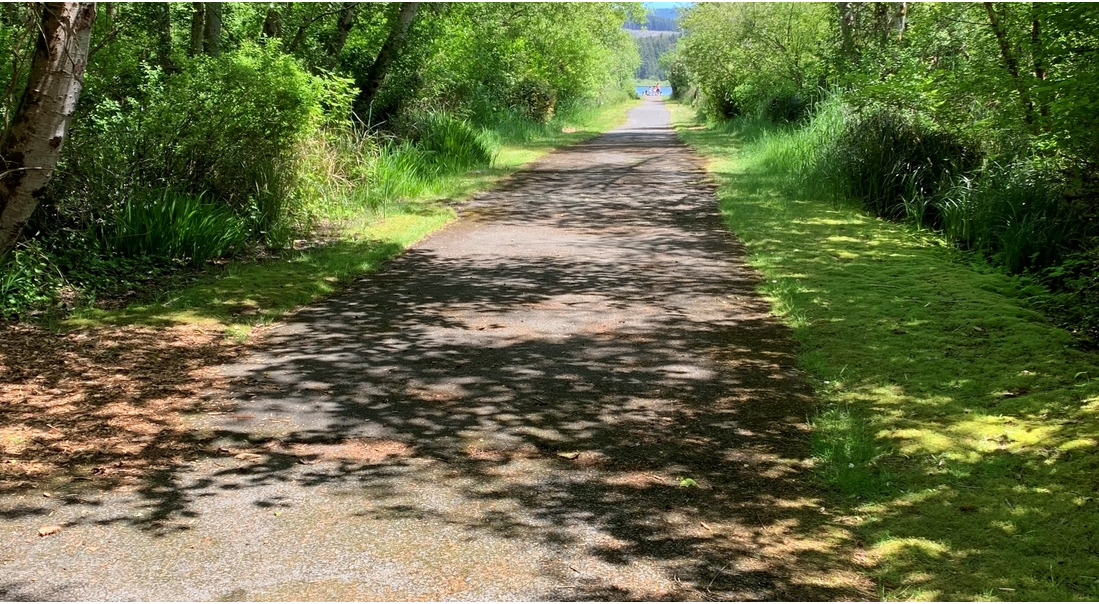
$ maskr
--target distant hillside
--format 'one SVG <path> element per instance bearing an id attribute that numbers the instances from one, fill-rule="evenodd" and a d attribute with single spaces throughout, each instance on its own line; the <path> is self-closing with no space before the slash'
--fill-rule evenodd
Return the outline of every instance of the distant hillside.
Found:
<path id="1" fill-rule="evenodd" d="M 667 75 L 659 63 L 660 56 L 674 48 L 678 37 L 678 33 L 653 31 L 633 32 L 634 33 L 647 35 L 637 36 L 636 40 L 642 61 L 637 73 L 638 79 L 646 79 L 667 80 Z"/>
<path id="2" fill-rule="evenodd" d="M 679 31 L 679 26 L 676 22 L 675 18 L 669 19 L 664 16 L 660 16 L 650 13 L 647 21 L 644 26 L 646 30 L 656 32 L 675 32 Z M 635 21 L 626 21 L 623 26 L 627 30 L 641 30 L 642 24 Z"/>
<path id="3" fill-rule="evenodd" d="M 642 27 L 649 31 L 658 31 L 673 32 L 678 31 L 677 18 L 677 11 L 674 9 L 656 9 L 649 12 L 647 18 L 647 22 L 643 25 L 633 21 L 627 21 L 624 25 L 624 29 L 637 31 L 642 29 Z"/>

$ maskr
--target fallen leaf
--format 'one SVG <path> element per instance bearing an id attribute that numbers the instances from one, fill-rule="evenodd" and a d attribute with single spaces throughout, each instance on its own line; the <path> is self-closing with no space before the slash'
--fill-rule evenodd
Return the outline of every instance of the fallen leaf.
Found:
<path id="1" fill-rule="evenodd" d="M 713 530 L 708 524 L 704 522 L 700 522 L 700 525 L 707 530 Z"/>
<path id="2" fill-rule="evenodd" d="M 580 454 L 579 452 L 560 452 L 556 455 L 564 459 L 573 460 L 578 458 Z"/>
<path id="3" fill-rule="evenodd" d="M 244 460 L 261 459 L 262 455 L 254 453 L 243 452 L 245 453 L 240 453 L 234 456 L 237 459 Z"/>
<path id="4" fill-rule="evenodd" d="M 39 528 L 37 532 L 40 537 L 44 537 L 50 535 L 55 534 L 61 531 L 63 527 L 56 525 L 47 525 Z"/>

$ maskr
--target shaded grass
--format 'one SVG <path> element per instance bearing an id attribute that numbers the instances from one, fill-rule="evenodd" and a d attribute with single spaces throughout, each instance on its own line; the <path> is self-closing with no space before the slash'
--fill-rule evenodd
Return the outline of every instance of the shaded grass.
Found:
<path id="1" fill-rule="evenodd" d="M 332 293 L 358 276 L 375 269 L 426 234 L 443 226 L 455 216 L 451 208 L 436 205 L 416 214 L 407 209 L 391 215 L 386 219 L 344 234 L 339 240 L 309 249 L 287 253 L 277 260 L 247 263 L 233 262 L 211 271 L 196 283 L 180 291 L 163 292 L 147 300 L 116 310 L 82 309 L 64 322 L 66 326 L 93 326 L 103 324 L 130 324 L 158 326 L 186 323 L 221 323 L 235 336 L 245 336 L 252 326 L 268 323 L 290 310 Z"/>
<path id="2" fill-rule="evenodd" d="M 457 217 L 452 205 L 478 191 L 491 187 L 495 182 L 555 148 L 585 140 L 624 121 L 626 111 L 634 105 L 633 101 L 586 111 L 529 129 L 517 140 L 501 137 L 493 166 L 454 175 L 443 174 L 417 186 L 418 196 L 373 208 L 359 206 L 338 212 L 339 228 L 336 238 L 304 250 L 283 252 L 278 258 L 260 261 L 235 260 L 207 272 L 192 285 L 176 290 L 153 292 L 140 301 L 116 310 L 80 308 L 58 325 L 67 328 L 130 324 L 156 326 L 193 323 L 220 324 L 234 337 L 245 338 L 252 327 L 268 323 L 298 307 L 335 292 L 360 275 L 378 269 L 389 259 Z"/>
<path id="3" fill-rule="evenodd" d="M 1099 597 L 1099 382 L 1099 356 L 1073 349 L 1071 336 L 1028 307 L 1028 299 L 1039 292 L 952 249 L 936 235 L 797 194 L 788 187 L 789 176 L 758 163 L 760 149 L 729 131 L 681 128 L 695 123 L 690 109 L 672 107 L 683 139 L 711 160 L 710 169 L 720 184 L 721 210 L 731 230 L 747 245 L 752 265 L 762 272 L 776 312 L 790 324 L 799 343 L 799 362 L 814 381 L 822 406 L 813 420 L 818 475 L 850 517 L 869 552 L 884 599 L 1007 600 L 1093 600 Z"/>

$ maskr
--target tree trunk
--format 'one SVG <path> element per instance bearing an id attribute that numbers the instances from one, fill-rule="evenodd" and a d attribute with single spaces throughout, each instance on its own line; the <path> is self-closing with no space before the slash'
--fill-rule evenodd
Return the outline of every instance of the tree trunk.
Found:
<path id="1" fill-rule="evenodd" d="M 873 32 L 876 36 L 879 44 L 882 48 L 887 45 L 889 37 L 890 11 L 890 3 L 884 2 L 875 2 L 873 5 Z"/>
<path id="2" fill-rule="evenodd" d="M 855 43 L 854 34 L 856 26 L 856 8 L 853 2 L 838 2 L 837 5 L 839 13 L 839 24 L 841 36 L 841 52 L 844 59 L 852 66 L 859 64 L 858 53 Z"/>
<path id="3" fill-rule="evenodd" d="M 281 15 L 273 5 L 267 11 L 263 26 L 263 35 L 267 38 L 280 38 L 282 33 L 281 22 Z"/>
<path id="4" fill-rule="evenodd" d="M 329 44 L 328 51 L 329 56 L 334 57 L 338 56 L 346 43 L 347 38 L 353 26 L 358 9 L 358 4 L 353 2 L 343 3 L 343 6 L 339 13 L 339 17 L 335 34 Z"/>
<path id="5" fill-rule="evenodd" d="M 192 2 L 192 18 L 191 25 L 190 42 L 188 50 L 188 55 L 192 57 L 196 56 L 202 53 L 202 47 L 205 24 L 205 3 L 199 2 Z"/>
<path id="6" fill-rule="evenodd" d="M 175 71 L 176 68 L 171 58 L 172 42 L 170 8 L 170 4 L 161 2 L 159 3 L 153 3 L 151 9 L 154 15 L 157 31 L 157 37 L 156 50 L 158 63 L 162 70 L 166 72 Z"/>
<path id="7" fill-rule="evenodd" d="M 991 28 L 998 43 L 1004 63 L 1020 96 L 1024 114 L 1024 121 L 1028 124 L 1033 124 L 1033 105 L 1027 84 L 1021 79 L 1017 60 L 1012 52 L 1007 36 L 991 2 L 985 2 L 984 5 L 989 18 Z"/>
<path id="8" fill-rule="evenodd" d="M 901 42 L 907 25 L 908 2 L 893 2 L 890 13 L 890 28 L 897 42 Z"/>
<path id="9" fill-rule="evenodd" d="M 58 161 L 65 137 L 81 91 L 88 56 L 92 26 L 96 14 L 94 2 L 44 3 L 40 31 L 28 80 L 15 117 L 0 146 L 0 157 L 3 161 L 3 171 L 0 175 L 0 253 L 13 245 L 44 193 Z"/>
<path id="10" fill-rule="evenodd" d="M 316 3 L 309 3 L 310 10 L 309 15 L 301 24 L 298 28 L 293 39 L 287 49 L 287 51 L 291 53 L 295 52 L 304 39 L 306 33 L 309 25 L 315 21 Z"/>
<path id="11" fill-rule="evenodd" d="M 222 3 L 213 2 L 211 3 L 206 3 L 205 12 L 205 24 L 203 38 L 203 49 L 205 53 L 211 56 L 219 56 L 221 48 L 220 43 L 222 24 Z"/>
<path id="12" fill-rule="evenodd" d="M 389 34 L 373 64 L 361 92 L 361 100 L 363 105 L 369 106 L 372 102 L 383 84 L 389 68 L 393 61 L 398 57 L 412 23 L 417 13 L 419 2 L 400 3 L 396 18 L 392 20 Z"/>

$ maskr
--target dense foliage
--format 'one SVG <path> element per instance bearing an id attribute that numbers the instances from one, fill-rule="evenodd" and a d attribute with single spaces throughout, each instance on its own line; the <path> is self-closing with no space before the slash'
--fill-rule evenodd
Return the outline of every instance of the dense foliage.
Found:
<path id="1" fill-rule="evenodd" d="M 774 161 L 787 166 L 798 182 L 831 199 L 855 199 L 868 211 L 887 218 L 910 220 L 921 227 L 938 229 L 963 248 L 978 251 L 1015 273 L 1031 272 L 1062 293 L 1055 304 L 1079 326 L 1099 330 L 1099 271 L 1092 259 L 1099 257 L 1096 227 L 1099 210 L 1099 10 L 1089 4 L 1002 3 L 882 3 L 724 4 L 702 3 L 690 8 L 681 20 L 684 36 L 667 62 L 670 74 L 709 117 L 791 123 L 795 131 L 774 147 Z"/>
<path id="2" fill-rule="evenodd" d="M 500 135 L 525 131 L 523 126 L 626 97 L 639 62 L 637 47 L 621 25 L 641 13 L 639 5 L 619 3 L 560 4 L 240 3 L 114 3 L 99 5 L 82 95 L 58 169 L 19 246 L 0 259 L 0 315 L 18 314 L 53 299 L 64 285 L 85 291 L 113 278 L 109 265 L 136 262 L 154 272 L 165 266 L 201 263 L 257 245 L 277 247 L 327 221 L 381 208 L 390 202 L 421 190 L 426 180 L 491 164 Z M 0 47 L 13 59 L 0 65 L 7 93 L 0 108 L 6 129 L 15 114 L 26 82 L 42 6 L 9 3 L 0 8 Z"/>

